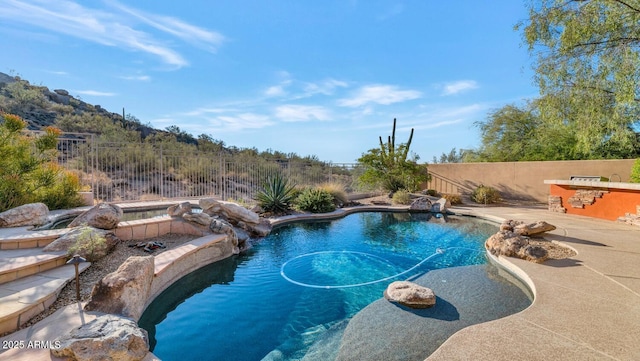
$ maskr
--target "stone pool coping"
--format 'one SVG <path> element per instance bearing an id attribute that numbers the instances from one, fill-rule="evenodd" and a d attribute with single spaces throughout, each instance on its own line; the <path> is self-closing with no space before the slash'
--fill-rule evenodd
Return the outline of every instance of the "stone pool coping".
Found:
<path id="1" fill-rule="evenodd" d="M 426 360 L 546 360 L 551 359 L 574 360 L 594 359 L 613 360 L 640 359 L 640 327 L 640 261 L 640 231 L 635 227 L 608 221 L 550 212 L 539 208 L 489 207 L 456 207 L 451 209 L 456 214 L 473 216 L 499 222 L 505 219 L 513 219 L 527 221 L 545 220 L 559 227 L 547 237 L 571 246 L 579 253 L 573 258 L 536 264 L 512 258 L 498 257 L 496 261 L 518 275 L 529 284 L 535 296 L 533 304 L 520 313 L 497 320 L 468 327 L 456 333 L 431 355 Z M 47 336 L 64 333 L 95 316 L 83 311 L 76 305 L 70 305 L 32 327 L 6 337 L 45 341 Z M 301 220 L 340 218 L 354 212 L 373 211 L 405 211 L 407 207 L 359 206 L 322 215 L 289 216 L 272 222 L 275 226 Z M 0 353 L 0 360 L 53 360 L 48 350 L 33 349 Z M 147 359 L 153 359 L 151 352 Z"/>

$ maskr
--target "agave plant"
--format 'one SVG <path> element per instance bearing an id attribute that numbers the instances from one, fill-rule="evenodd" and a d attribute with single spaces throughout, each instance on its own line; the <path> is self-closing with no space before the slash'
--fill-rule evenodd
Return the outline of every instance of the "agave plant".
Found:
<path id="1" fill-rule="evenodd" d="M 290 185 L 287 179 L 278 173 L 269 177 L 263 185 L 262 189 L 257 192 L 255 196 L 255 199 L 264 210 L 270 212 L 280 212 L 278 213 L 286 212 L 290 207 L 291 203 L 295 197 L 295 185 Z"/>

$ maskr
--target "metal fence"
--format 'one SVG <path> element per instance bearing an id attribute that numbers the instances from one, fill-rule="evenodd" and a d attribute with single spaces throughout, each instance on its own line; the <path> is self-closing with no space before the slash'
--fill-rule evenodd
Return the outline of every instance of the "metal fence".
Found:
<path id="1" fill-rule="evenodd" d="M 353 174 L 358 172 L 354 164 L 338 164 L 287 160 L 269 161 L 254 157 L 247 160 L 207 153 L 195 153 L 187 148 L 179 149 L 170 148 L 165 144 L 131 143 L 109 143 L 97 142 L 92 134 L 68 133 L 59 139 L 58 148 L 58 162 L 68 170 L 76 172 L 81 179 L 84 186 L 91 189 L 95 200 L 108 202 L 117 201 L 139 201 L 177 198 L 214 197 L 251 204 L 256 193 L 262 186 L 269 176 L 280 173 L 292 182 L 300 186 L 317 185 L 326 182 L 340 182 L 348 190 L 353 187 Z"/>

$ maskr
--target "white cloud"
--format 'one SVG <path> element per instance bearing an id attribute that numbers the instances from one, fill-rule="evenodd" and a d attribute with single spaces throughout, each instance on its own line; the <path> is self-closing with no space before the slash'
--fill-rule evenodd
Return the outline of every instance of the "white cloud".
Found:
<path id="1" fill-rule="evenodd" d="M 146 14 L 121 5 L 114 1 L 110 2 L 115 11 L 109 12 L 104 10 L 88 8 L 72 1 L 60 0 L 54 2 L 37 0 L 30 2 L 15 0 L 7 0 L 0 3 L 0 19 L 9 22 L 14 22 L 24 23 L 44 29 L 51 33 L 63 34 L 103 45 L 122 48 L 132 51 L 139 51 L 157 56 L 162 62 L 177 67 L 182 67 L 188 65 L 188 61 L 180 54 L 167 45 L 169 42 L 163 39 L 158 39 L 149 32 L 142 30 L 140 22 L 199 47 L 214 51 L 224 42 L 225 38 L 221 34 L 191 25 L 174 18 L 160 15 Z"/>
<path id="2" fill-rule="evenodd" d="M 184 22 L 179 19 L 167 16 L 151 14 L 136 10 L 132 8 L 123 5 L 115 1 L 109 2 L 115 7 L 137 18 L 150 26 L 179 38 L 196 46 L 208 49 L 210 51 L 214 51 L 226 41 L 225 37 L 219 33 L 201 28 Z"/>
<path id="3" fill-rule="evenodd" d="M 233 131 L 237 131 L 245 129 L 259 129 L 275 124 L 269 118 L 268 116 L 252 113 L 244 113 L 231 116 L 219 116 L 209 119 L 210 125 L 221 127 L 225 130 Z"/>
<path id="4" fill-rule="evenodd" d="M 151 77 L 146 75 L 141 75 L 139 76 L 121 76 L 120 78 L 125 80 L 140 81 L 150 81 L 151 79 Z"/>
<path id="5" fill-rule="evenodd" d="M 476 81 L 470 80 L 461 80 L 463 81 L 458 81 L 445 84 L 443 88 L 443 95 L 452 95 L 460 93 L 466 91 L 478 88 L 479 86 Z"/>
<path id="6" fill-rule="evenodd" d="M 101 96 L 108 97 L 117 95 L 117 93 L 108 92 L 104 92 L 93 90 L 82 90 L 78 91 L 74 91 L 77 93 L 82 95 L 95 96 Z"/>
<path id="7" fill-rule="evenodd" d="M 286 95 L 286 92 L 283 85 L 275 85 L 277 86 L 272 86 L 270 87 L 264 92 L 265 96 L 270 97 L 280 97 Z"/>
<path id="8" fill-rule="evenodd" d="M 460 123 L 464 122 L 464 119 L 463 119 L 457 118 L 459 119 L 448 120 L 444 120 L 421 125 L 417 125 L 412 128 L 416 129 L 433 129 Z"/>
<path id="9" fill-rule="evenodd" d="M 338 80 L 332 79 L 328 79 L 319 83 L 307 83 L 303 89 L 306 96 L 311 96 L 316 94 L 331 95 L 333 94 L 336 88 L 343 88 L 349 86 L 346 82 Z"/>
<path id="10" fill-rule="evenodd" d="M 411 90 L 400 90 L 397 86 L 387 85 L 369 85 L 361 88 L 355 93 L 353 97 L 340 99 L 337 103 L 341 106 L 352 107 L 359 107 L 371 103 L 375 103 L 385 105 L 402 102 L 419 98 L 423 95 L 419 91 Z"/>
<path id="11" fill-rule="evenodd" d="M 216 107 L 214 108 L 198 108 L 194 110 L 187 112 L 181 114 L 181 115 L 194 117 L 195 116 L 203 116 L 209 114 L 213 114 L 228 113 L 237 112 L 237 109 L 231 108 Z"/>
<path id="12" fill-rule="evenodd" d="M 329 120 L 331 119 L 330 112 L 326 108 L 319 106 L 293 105 L 284 105 L 276 108 L 275 112 L 275 116 L 280 119 L 287 122 L 308 121 L 315 119 L 322 121 Z"/>

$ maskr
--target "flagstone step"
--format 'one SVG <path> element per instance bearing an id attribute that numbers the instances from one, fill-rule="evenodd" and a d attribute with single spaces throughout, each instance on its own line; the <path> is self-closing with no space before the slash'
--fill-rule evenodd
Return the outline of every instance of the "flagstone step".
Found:
<path id="1" fill-rule="evenodd" d="M 40 248 L 44 247 L 68 231 L 68 229 L 47 230 L 33 231 L 29 230 L 25 227 L 18 227 L 14 228 L 8 228 L 2 229 L 2 233 L 0 235 L 0 251 L 8 250 L 32 248 Z"/>
<path id="2" fill-rule="evenodd" d="M 6 250 L 0 251 L 0 285 L 16 280 L 61 266 L 65 264 L 67 259 L 66 252 L 44 252 L 39 248 L 24 249 Z"/>
<path id="3" fill-rule="evenodd" d="M 0 328 L 0 335 L 17 330 L 22 325 L 27 322 L 36 315 L 43 311 L 53 304 L 62 289 L 67 283 L 75 278 L 75 268 L 72 264 L 59 267 L 42 272 L 0 285 Z M 79 271 L 82 272 L 90 266 L 89 262 L 79 264 Z"/>

